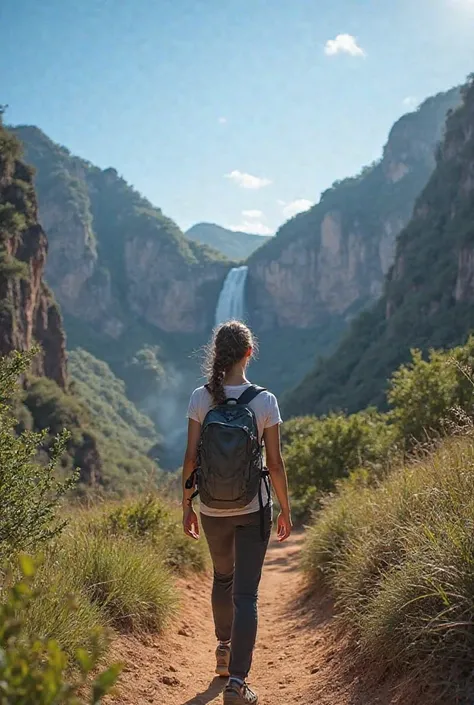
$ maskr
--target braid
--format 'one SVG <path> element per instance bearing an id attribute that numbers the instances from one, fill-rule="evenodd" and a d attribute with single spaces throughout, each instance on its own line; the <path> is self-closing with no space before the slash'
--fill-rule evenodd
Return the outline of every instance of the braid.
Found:
<path id="1" fill-rule="evenodd" d="M 216 405 L 225 403 L 226 397 L 224 386 L 225 376 L 231 370 L 233 366 L 244 358 L 249 348 L 254 348 L 254 340 L 250 329 L 239 321 L 230 321 L 215 329 L 212 340 L 208 347 L 204 366 L 204 370 L 208 378 L 208 385 L 214 401 Z"/>

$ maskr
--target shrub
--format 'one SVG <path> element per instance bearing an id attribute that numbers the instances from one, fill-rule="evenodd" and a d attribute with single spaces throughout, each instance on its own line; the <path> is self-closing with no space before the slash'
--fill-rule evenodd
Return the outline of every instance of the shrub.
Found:
<path id="1" fill-rule="evenodd" d="M 321 493 L 333 490 L 337 481 L 341 478 L 346 477 L 354 470 L 369 464 L 374 468 L 386 462 L 392 440 L 392 429 L 387 425 L 385 416 L 373 410 L 370 410 L 349 416 L 334 414 L 321 418 L 309 417 L 290 421 L 284 432 L 284 455 L 288 471 L 290 485 L 293 496 L 308 506 L 314 506 Z"/>
<path id="2" fill-rule="evenodd" d="M 335 594 L 344 623 L 355 632 L 362 654 L 383 670 L 389 665 L 413 676 L 422 683 L 430 682 L 447 688 L 444 703 L 455 697 L 467 697 L 472 687 L 472 663 L 474 656 L 474 639 L 471 626 L 474 619 L 474 438 L 446 439 L 436 451 L 398 469 L 374 487 L 357 488 L 347 482 L 343 485 L 338 496 L 329 501 L 310 530 L 305 552 L 305 566 L 313 580 L 323 580 Z"/>
<path id="3" fill-rule="evenodd" d="M 391 417 L 398 438 L 409 451 L 419 443 L 432 439 L 434 434 L 445 433 L 450 428 L 449 421 L 455 419 L 453 409 L 458 408 L 472 417 L 474 398 L 474 386 L 471 379 L 474 362 L 474 337 L 471 336 L 465 346 L 461 346 L 445 352 L 433 350 L 429 353 L 428 359 L 424 359 L 420 351 L 413 350 L 411 362 L 400 367 L 392 376 L 388 393 L 388 400 L 392 408 Z"/>
<path id="4" fill-rule="evenodd" d="M 2 470 L 0 486 L 1 511 L 0 516 L 0 558 L 4 560 L 20 550 L 32 550 L 51 538 L 61 530 L 63 523 L 57 517 L 57 509 L 61 498 L 72 486 L 74 478 L 62 483 L 55 478 L 54 471 L 57 460 L 63 452 L 68 435 L 57 436 L 53 444 L 49 461 L 44 467 L 37 462 L 38 449 L 45 441 L 45 433 L 36 433 L 26 430 L 18 436 L 14 432 L 16 422 L 12 415 L 8 400 L 14 396 L 16 383 L 19 376 L 25 372 L 35 352 L 32 353 L 15 353 L 9 357 L 0 359 L 0 463 Z"/>
<path id="5" fill-rule="evenodd" d="M 0 607 L 0 702 L 10 705 L 27 705 L 31 703 L 38 705 L 79 705 L 87 703 L 94 704 L 101 702 L 103 698 L 111 689 L 119 674 L 120 668 L 117 664 L 99 674 L 90 685 L 89 676 L 97 665 L 98 653 L 95 649 L 90 653 L 84 649 L 78 649 L 75 655 L 75 670 L 79 675 L 75 680 L 71 676 L 69 660 L 56 641 L 31 636 L 25 628 L 25 615 L 37 599 L 31 588 L 34 572 L 33 562 L 25 556 L 21 560 L 23 580 L 17 583 L 10 589 L 6 601 Z"/>

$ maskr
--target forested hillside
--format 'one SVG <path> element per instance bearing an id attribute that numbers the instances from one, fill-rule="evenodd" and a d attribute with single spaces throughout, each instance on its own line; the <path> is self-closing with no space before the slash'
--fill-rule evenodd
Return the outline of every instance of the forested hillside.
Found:
<path id="1" fill-rule="evenodd" d="M 315 369 L 287 399 L 286 409 L 289 414 L 313 413 L 320 414 L 332 409 L 357 410 L 371 404 L 383 406 L 387 378 L 398 365 L 408 359 L 410 348 L 418 347 L 425 351 L 429 348 L 451 346 L 462 342 L 474 323 L 474 257 L 473 253 L 474 231 L 474 83 L 472 78 L 463 89 L 463 105 L 448 118 L 445 137 L 437 153 L 436 169 L 416 204 L 413 218 L 398 238 L 394 264 L 387 276 L 382 297 L 373 307 L 355 320 L 349 333 L 332 356 L 318 363 Z"/>

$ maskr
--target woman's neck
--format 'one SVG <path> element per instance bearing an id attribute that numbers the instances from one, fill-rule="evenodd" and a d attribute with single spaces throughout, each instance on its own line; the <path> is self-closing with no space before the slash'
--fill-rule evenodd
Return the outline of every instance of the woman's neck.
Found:
<path id="1" fill-rule="evenodd" d="M 247 371 L 241 366 L 236 366 L 225 375 L 224 381 L 224 385 L 235 386 L 248 383 L 245 372 Z"/>

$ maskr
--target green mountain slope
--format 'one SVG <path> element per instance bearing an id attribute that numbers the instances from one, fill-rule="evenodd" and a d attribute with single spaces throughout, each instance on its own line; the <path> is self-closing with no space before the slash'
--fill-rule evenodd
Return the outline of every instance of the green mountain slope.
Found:
<path id="1" fill-rule="evenodd" d="M 474 81 L 470 80 L 463 89 L 464 104 L 448 118 L 444 141 L 438 151 L 436 169 L 416 204 L 413 218 L 398 238 L 395 261 L 386 279 L 383 295 L 373 307 L 355 320 L 349 333 L 332 356 L 318 363 L 315 368 L 286 399 L 286 410 L 288 414 L 325 413 L 331 409 L 357 410 L 372 404 L 383 406 L 384 392 L 387 378 L 397 366 L 408 359 L 410 348 L 449 347 L 462 342 L 474 324 Z"/>
<path id="2" fill-rule="evenodd" d="M 135 405 L 127 398 L 124 382 L 116 377 L 106 363 L 93 357 L 90 353 L 77 348 L 69 354 L 68 360 L 73 394 L 87 409 L 89 423 L 97 437 L 103 464 L 103 484 L 109 489 L 119 493 L 155 485 L 160 476 L 156 465 L 146 454 L 159 440 L 154 424 L 149 417 L 139 411 Z"/>
<path id="3" fill-rule="evenodd" d="M 124 383 L 117 379 L 106 365 L 83 351 L 71 352 L 66 365 L 65 338 L 61 315 L 52 293 L 43 280 L 48 246 L 46 235 L 38 222 L 37 203 L 32 171 L 21 159 L 21 145 L 16 137 L 2 126 L 0 116 L 0 356 L 16 350 L 28 350 L 40 342 L 42 352 L 37 355 L 14 401 L 20 429 L 50 430 L 44 446 L 46 453 L 52 438 L 66 427 L 71 434 L 61 465 L 61 472 L 66 476 L 78 467 L 80 476 L 80 491 L 108 491 L 116 494 L 143 487 L 147 482 L 157 482 L 159 475 L 157 465 L 146 454 L 159 440 L 151 420 L 139 412 L 126 396 Z M 84 195 L 81 191 L 70 207 L 75 217 L 87 221 Z M 60 174 L 53 182 L 54 189 L 75 191 L 67 179 Z M 92 251 L 96 244 L 90 230 L 89 245 Z"/>
<path id="4" fill-rule="evenodd" d="M 246 259 L 269 239 L 269 236 L 262 236 L 245 232 L 233 231 L 211 223 L 200 223 L 193 226 L 185 233 L 186 237 L 194 241 L 207 245 L 220 252 L 233 261 L 237 261 Z"/>
<path id="5" fill-rule="evenodd" d="M 103 170 L 84 160 L 73 155 L 65 148 L 55 143 L 36 127 L 22 126 L 13 129 L 24 145 L 26 159 L 36 168 L 35 182 L 38 193 L 40 218 L 49 238 L 49 254 L 46 277 L 66 314 L 87 322 L 106 335 L 117 339 L 134 318 L 138 318 L 160 330 L 187 332 L 202 330 L 211 324 L 215 299 L 229 266 L 224 256 L 208 247 L 187 239 L 175 223 L 134 189 L 112 168 Z"/>

